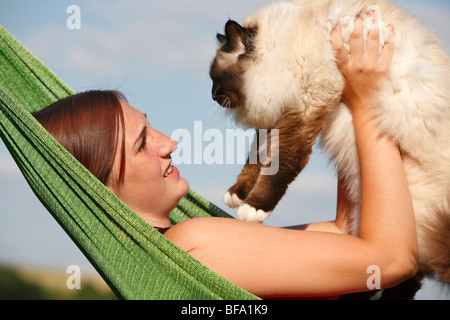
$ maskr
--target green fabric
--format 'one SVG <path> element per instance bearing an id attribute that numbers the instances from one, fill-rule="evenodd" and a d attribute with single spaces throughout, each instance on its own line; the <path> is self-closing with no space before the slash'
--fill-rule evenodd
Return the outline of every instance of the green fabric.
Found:
<path id="1" fill-rule="evenodd" d="M 0 25 L 0 135 L 34 193 L 89 260 L 119 298 L 126 299 L 256 299 L 258 298 L 219 276 L 173 244 L 139 217 L 94 177 L 78 162 L 35 120 L 29 112 L 39 110 L 59 99 L 75 93 L 6 30 Z M 192 189 L 171 214 L 171 218 L 174 223 L 196 216 L 230 216 L 196 193 Z"/>

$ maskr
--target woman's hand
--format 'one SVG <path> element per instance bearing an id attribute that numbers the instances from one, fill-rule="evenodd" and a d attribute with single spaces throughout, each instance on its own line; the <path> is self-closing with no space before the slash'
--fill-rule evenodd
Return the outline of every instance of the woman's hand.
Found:
<path id="1" fill-rule="evenodd" d="M 386 79 L 389 73 L 392 57 L 392 52 L 390 44 L 387 41 L 380 52 L 379 33 L 379 29 L 372 29 L 367 36 L 366 46 L 364 45 L 363 32 L 363 24 L 362 20 L 359 16 L 355 22 L 355 28 L 350 40 L 350 53 L 345 49 L 341 33 L 340 23 L 331 31 L 331 38 L 333 47 L 337 52 L 338 65 L 341 72 L 346 79 L 346 84 L 343 94 L 343 101 L 346 102 L 353 112 L 357 110 L 363 112 L 367 111 L 365 108 L 373 105 L 375 94 L 379 90 L 381 82 Z"/>

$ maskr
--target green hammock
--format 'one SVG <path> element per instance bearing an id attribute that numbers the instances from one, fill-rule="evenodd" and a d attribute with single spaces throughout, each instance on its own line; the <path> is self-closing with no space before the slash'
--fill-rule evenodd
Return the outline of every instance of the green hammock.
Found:
<path id="1" fill-rule="evenodd" d="M 71 89 L 0 25 L 0 135 L 34 193 L 89 260 L 117 296 L 122 299 L 256 299 L 258 298 L 219 276 L 173 244 L 149 225 L 122 202 L 75 159 L 34 119 L 30 112 L 40 110 L 51 103 L 74 93 Z M 171 220 L 176 223 L 192 217 L 205 216 L 230 216 L 190 189 L 188 194 L 171 213 Z"/>

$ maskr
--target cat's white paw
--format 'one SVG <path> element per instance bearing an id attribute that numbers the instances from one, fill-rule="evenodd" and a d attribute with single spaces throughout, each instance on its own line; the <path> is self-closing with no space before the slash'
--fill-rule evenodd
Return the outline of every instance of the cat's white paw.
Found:
<path id="1" fill-rule="evenodd" d="M 270 216 L 271 212 L 266 212 L 260 209 L 258 210 L 254 208 L 247 204 L 244 204 L 238 208 L 237 215 L 238 219 L 251 222 L 257 222 L 261 223 L 262 222 Z"/>
<path id="2" fill-rule="evenodd" d="M 233 208 L 241 206 L 244 203 L 236 194 L 228 192 L 224 195 L 224 202 L 228 207 Z"/>

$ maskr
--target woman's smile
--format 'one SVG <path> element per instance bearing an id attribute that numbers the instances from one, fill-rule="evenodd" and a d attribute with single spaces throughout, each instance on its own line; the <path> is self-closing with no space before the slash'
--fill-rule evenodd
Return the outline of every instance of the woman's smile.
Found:
<path id="1" fill-rule="evenodd" d="M 179 170 L 170 163 L 166 170 L 164 171 L 163 176 L 165 178 L 178 178 L 180 176 L 179 171 Z"/>

